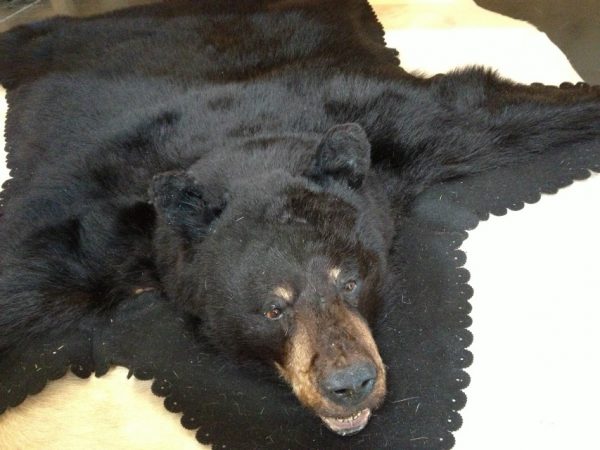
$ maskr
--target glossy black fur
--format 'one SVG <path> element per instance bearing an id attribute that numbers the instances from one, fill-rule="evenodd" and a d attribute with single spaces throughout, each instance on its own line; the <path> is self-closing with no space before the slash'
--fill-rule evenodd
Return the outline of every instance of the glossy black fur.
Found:
<path id="1" fill-rule="evenodd" d="M 600 90 L 585 85 L 564 87 L 523 86 L 499 78 L 489 71 L 473 68 L 427 79 L 401 71 L 394 51 L 383 47 L 381 28 L 370 25 L 371 10 L 364 2 L 343 0 L 305 1 L 235 1 L 174 2 L 79 21 L 59 19 L 18 28 L 0 36 L 0 81 L 7 89 L 10 109 L 7 126 L 8 162 L 14 179 L 4 185 L 1 233 L 0 316 L 0 353 L 18 345 L 28 337 L 76 326 L 81 316 L 97 315 L 138 288 L 154 287 L 174 293 L 185 308 L 197 314 L 205 310 L 185 302 L 202 285 L 197 273 L 229 276 L 197 254 L 184 265 L 174 265 L 173 244 L 185 246 L 191 228 L 196 238 L 210 232 L 211 220 L 225 213 L 233 203 L 239 210 L 230 211 L 230 220 L 238 220 L 245 206 L 282 203 L 281 190 L 290 184 L 344 199 L 357 214 L 372 221 L 357 225 L 360 243 L 382 258 L 413 197 L 429 185 L 516 162 L 575 143 L 595 140 L 600 134 Z M 181 224 L 176 238 L 155 211 L 157 190 L 151 188 L 154 175 L 188 170 L 201 187 L 187 191 L 179 202 L 202 199 L 201 221 Z M 354 172 L 319 157 L 320 142 L 333 125 L 360 123 L 370 143 L 371 165 Z M 206 330 L 226 347 L 241 345 L 236 325 L 219 328 L 216 321 Z M 260 233 L 260 216 L 255 216 L 240 236 Z M 259 351 L 278 353 L 266 344 Z M 369 315 L 373 305 L 364 305 L 364 315 Z M 218 308 L 210 317 L 222 317 Z"/>

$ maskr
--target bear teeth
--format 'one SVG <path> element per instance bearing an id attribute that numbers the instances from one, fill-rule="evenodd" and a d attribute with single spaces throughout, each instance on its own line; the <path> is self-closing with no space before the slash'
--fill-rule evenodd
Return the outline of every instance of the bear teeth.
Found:
<path id="1" fill-rule="evenodd" d="M 349 417 L 343 418 L 338 418 L 336 419 L 345 422 L 350 422 L 356 419 L 364 413 L 366 412 L 366 408 L 365 410 L 362 410 Z"/>
<path id="2" fill-rule="evenodd" d="M 366 408 L 348 417 L 320 417 L 331 430 L 340 435 L 345 436 L 354 434 L 362 430 L 368 423 L 370 416 L 370 409 Z"/>

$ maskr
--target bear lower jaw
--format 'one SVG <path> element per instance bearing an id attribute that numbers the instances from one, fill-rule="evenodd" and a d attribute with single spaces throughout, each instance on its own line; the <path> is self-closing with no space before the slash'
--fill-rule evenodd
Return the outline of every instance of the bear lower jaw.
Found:
<path id="1" fill-rule="evenodd" d="M 320 417 L 330 430 L 342 436 L 348 436 L 356 434 L 366 427 L 371 415 L 371 409 L 366 408 L 347 418 Z"/>

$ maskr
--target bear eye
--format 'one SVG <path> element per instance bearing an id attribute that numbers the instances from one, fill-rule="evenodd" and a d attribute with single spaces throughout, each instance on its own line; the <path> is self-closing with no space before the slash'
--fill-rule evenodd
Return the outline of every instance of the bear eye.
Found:
<path id="1" fill-rule="evenodd" d="M 349 280 L 344 284 L 343 288 L 345 292 L 349 293 L 353 292 L 356 288 L 357 286 L 357 282 L 354 280 Z"/>
<path id="2" fill-rule="evenodd" d="M 282 309 L 274 305 L 272 305 L 270 310 L 264 313 L 265 317 L 266 317 L 271 320 L 276 320 L 282 317 L 283 311 Z"/>

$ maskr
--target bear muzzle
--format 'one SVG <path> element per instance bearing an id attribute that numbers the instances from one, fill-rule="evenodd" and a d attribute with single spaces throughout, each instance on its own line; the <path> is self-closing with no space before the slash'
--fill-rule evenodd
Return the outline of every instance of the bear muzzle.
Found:
<path id="1" fill-rule="evenodd" d="M 379 407 L 383 401 L 386 391 L 386 371 L 367 323 L 357 313 L 345 308 L 340 312 L 334 324 L 327 325 L 314 320 L 298 320 L 293 334 L 288 341 L 286 355 L 283 364 L 276 364 L 277 369 L 290 385 L 301 403 L 315 412 L 332 432 L 345 436 L 359 432 L 368 424 L 372 411 Z"/>

